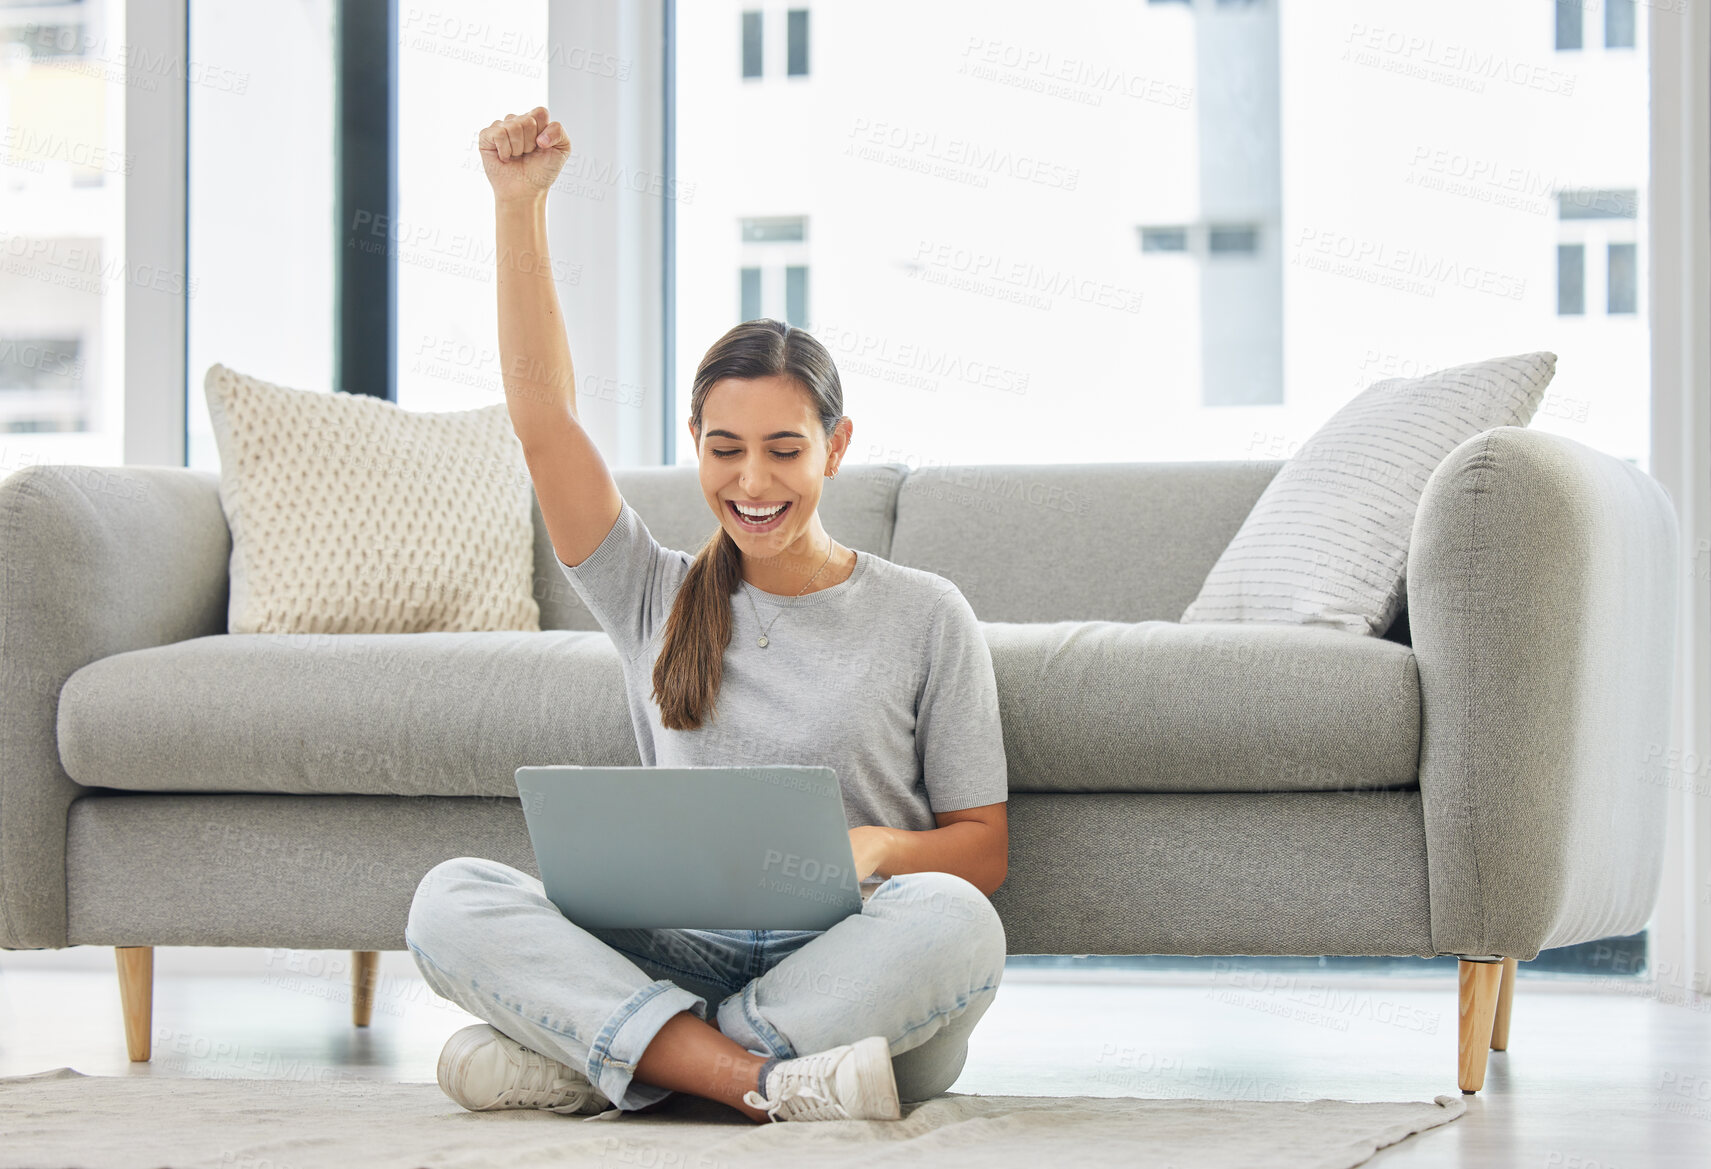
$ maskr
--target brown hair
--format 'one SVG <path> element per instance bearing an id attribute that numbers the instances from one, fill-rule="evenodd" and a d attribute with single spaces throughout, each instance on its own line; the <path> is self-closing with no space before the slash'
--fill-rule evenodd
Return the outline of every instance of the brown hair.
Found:
<path id="1" fill-rule="evenodd" d="M 731 599 L 742 581 L 742 552 L 721 524 L 697 552 L 677 595 L 665 626 L 663 644 L 653 670 L 653 697 L 660 709 L 662 726 L 678 730 L 697 730 L 716 699 L 722 676 L 723 655 L 732 635 Z M 750 379 L 783 375 L 796 381 L 809 396 L 829 442 L 843 416 L 841 381 L 828 350 L 808 332 L 777 320 L 762 317 L 734 326 L 709 349 L 697 369 L 691 395 L 691 423 L 699 436 L 706 398 L 713 385 L 725 378 Z"/>

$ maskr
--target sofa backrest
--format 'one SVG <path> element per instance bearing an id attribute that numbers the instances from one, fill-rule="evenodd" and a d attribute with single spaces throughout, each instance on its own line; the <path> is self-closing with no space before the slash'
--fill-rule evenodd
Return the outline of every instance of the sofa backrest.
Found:
<path id="1" fill-rule="evenodd" d="M 905 463 L 846 464 L 837 479 L 826 481 L 820 507 L 825 529 L 846 546 L 937 573 L 957 584 L 982 622 L 1037 622 L 1079 619 L 1129 621 L 1178 619 L 1282 461 L 1220 461 L 1145 463 L 972 465 L 910 469 Z M 696 466 L 613 468 L 620 491 L 663 545 L 695 552 L 719 526 L 701 492 Z M 599 629 L 560 570 L 536 500 L 536 591 L 543 629 Z"/>
<path id="2" fill-rule="evenodd" d="M 1177 620 L 1282 462 L 1222 462 L 976 465 L 927 468 L 910 473 L 900 489 L 889 559 L 934 571 L 957 584 L 982 622 L 1009 622 Z"/>

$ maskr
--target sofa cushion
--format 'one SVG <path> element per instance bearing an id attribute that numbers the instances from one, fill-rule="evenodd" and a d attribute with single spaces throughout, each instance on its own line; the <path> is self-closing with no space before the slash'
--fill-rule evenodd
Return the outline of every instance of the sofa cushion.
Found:
<path id="1" fill-rule="evenodd" d="M 57 719 L 60 756 L 67 773 L 77 783 L 133 790 L 515 796 L 514 768 L 530 763 L 640 764 L 617 653 L 603 631 L 474 631 L 360 635 L 291 634 L 215 635 L 108 656 L 71 673 L 61 692 Z"/>
<path id="2" fill-rule="evenodd" d="M 448 413 L 416 412 L 364 393 L 310 391 L 275 385 L 215 363 L 205 374 L 206 399 L 220 459 L 220 498 L 232 539 L 228 633 L 411 633 L 437 631 L 541 630 L 539 606 L 532 592 L 535 551 L 530 474 L 504 402 Z"/>
<path id="3" fill-rule="evenodd" d="M 617 653 L 605 632 L 494 631 L 381 635 L 217 635 L 112 655 L 74 671 L 60 693 L 57 736 L 65 772 L 79 784 L 134 790 L 514 797 L 517 766 L 560 763 L 640 765 Z M 1299 627 L 1095 622 L 1040 624 L 981 623 L 995 663 L 1012 791 L 1290 791 L 1404 787 L 1414 783 L 1420 704 L 1412 651 L 1393 642 Z"/>
<path id="4" fill-rule="evenodd" d="M 1421 699 L 1412 648 L 1381 638 L 1358 638 L 1326 628 L 1234 623 L 1070 621 L 1045 624 L 982 623 L 996 671 L 1012 791 L 1268 792 L 1376 789 L 1416 785 Z"/>

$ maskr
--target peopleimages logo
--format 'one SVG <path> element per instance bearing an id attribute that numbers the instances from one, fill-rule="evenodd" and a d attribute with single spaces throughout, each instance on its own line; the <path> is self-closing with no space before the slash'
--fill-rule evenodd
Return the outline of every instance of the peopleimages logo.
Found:
<path id="1" fill-rule="evenodd" d="M 1519 277 L 1433 255 L 1416 249 L 1391 247 L 1387 242 L 1364 239 L 1338 232 L 1305 227 L 1298 230 L 1295 242 L 1298 251 L 1292 262 L 1306 268 L 1395 287 L 1428 296 L 1434 295 L 1438 287 L 1446 284 L 1516 301 L 1524 296 L 1526 281 Z"/>
<path id="2" fill-rule="evenodd" d="M 1386 70 L 1483 93 L 1486 81 L 1502 81 L 1528 88 L 1573 98 L 1576 75 L 1530 61 L 1519 60 L 1489 47 L 1440 43 L 1439 39 L 1397 29 L 1369 28 L 1362 23 L 1350 27 L 1342 59 L 1361 65 L 1376 65 Z"/>
<path id="3" fill-rule="evenodd" d="M 426 49 L 433 40 L 457 47 L 458 52 L 440 54 L 472 60 L 481 60 L 507 56 L 537 64 L 554 64 L 558 67 L 622 81 L 629 80 L 631 62 L 611 52 L 599 52 L 582 46 L 544 40 L 524 30 L 509 25 L 497 26 L 485 20 L 472 20 L 412 5 L 400 15 L 400 35 L 411 38 L 406 47 Z"/>
<path id="4" fill-rule="evenodd" d="M 765 852 L 757 887 L 774 892 L 788 894 L 800 899 L 831 904 L 842 900 L 848 889 L 843 883 L 845 876 L 854 877 L 839 865 L 769 848 Z"/>
<path id="5" fill-rule="evenodd" d="M 980 179 L 982 185 L 989 174 L 1067 191 L 1075 191 L 1081 171 L 1030 154 L 980 143 L 954 135 L 941 137 L 940 133 L 895 123 L 856 118 L 849 135 L 857 144 L 879 148 L 877 154 L 861 153 L 863 159 L 903 166 L 905 161 L 916 160 L 925 168 L 936 162 L 954 170 L 940 177 L 949 177 L 957 170 L 967 172 L 967 177 Z"/>
<path id="6" fill-rule="evenodd" d="M 996 363 L 940 350 L 915 342 L 903 342 L 835 324 L 817 325 L 814 332 L 844 370 L 878 377 L 930 390 L 938 389 L 938 379 L 945 379 L 976 387 L 1018 394 L 1026 393 L 1029 374 Z"/>
<path id="7" fill-rule="evenodd" d="M 912 259 L 925 270 L 937 269 L 964 280 L 1012 287 L 1021 296 L 1037 302 L 1032 307 L 1050 307 L 1050 301 L 1040 296 L 1066 296 L 1083 303 L 1130 313 L 1141 312 L 1141 293 L 1113 284 L 1081 277 L 1074 273 L 1046 268 L 1030 262 L 1015 262 L 999 254 L 921 239 Z"/>
<path id="8" fill-rule="evenodd" d="M 787 853 L 768 847 L 764 853 L 762 868 L 766 871 L 775 871 L 786 877 L 796 878 L 813 883 L 838 883 L 844 874 L 842 867 L 834 863 L 826 864 L 814 858 L 807 858 L 795 853 Z"/>
<path id="9" fill-rule="evenodd" d="M 1192 99 L 1193 87 L 1078 58 L 1062 56 L 1052 51 L 971 34 L 965 45 L 960 73 L 1095 106 L 1101 105 L 1105 95 L 1116 94 L 1177 109 L 1187 109 Z"/>

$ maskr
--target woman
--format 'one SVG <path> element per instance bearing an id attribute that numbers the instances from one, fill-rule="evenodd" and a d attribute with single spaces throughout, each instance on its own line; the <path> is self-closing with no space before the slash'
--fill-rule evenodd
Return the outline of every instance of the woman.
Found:
<path id="1" fill-rule="evenodd" d="M 785 762 L 834 767 L 844 800 L 858 877 L 871 887 L 861 910 L 826 930 L 583 929 L 563 916 L 529 874 L 492 860 L 462 856 L 437 864 L 420 882 L 405 937 L 428 985 L 486 1021 L 453 1034 L 438 1063 L 441 1087 L 467 1109 L 544 1108 L 569 1114 L 644 1108 L 680 1090 L 723 1102 L 754 1120 L 899 1119 L 901 1104 L 945 1092 L 965 1063 L 968 1036 L 995 996 L 1007 951 L 1002 926 L 988 899 L 1007 871 L 1007 778 L 992 663 L 970 605 L 948 579 L 840 545 L 825 532 L 817 510 L 824 479 L 834 478 L 852 437 L 837 372 L 824 347 L 805 331 L 766 319 L 735 326 L 708 351 L 695 377 L 689 423 L 704 495 L 719 527 L 696 555 L 663 548 L 624 499 L 576 414 L 572 363 L 547 260 L 544 202 L 569 150 L 562 127 L 541 107 L 494 122 L 479 135 L 482 159 L 496 196 L 499 330 L 508 406 L 563 573 L 619 649 L 641 760 L 651 767 Z"/>

